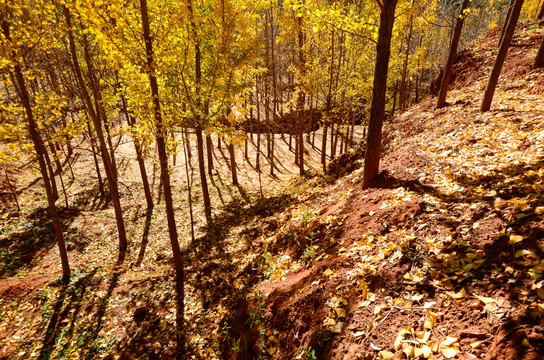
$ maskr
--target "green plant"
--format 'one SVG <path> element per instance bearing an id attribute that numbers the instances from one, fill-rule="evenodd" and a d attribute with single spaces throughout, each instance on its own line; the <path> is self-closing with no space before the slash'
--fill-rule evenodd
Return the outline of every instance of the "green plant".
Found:
<path id="1" fill-rule="evenodd" d="M 303 359 L 306 360 L 315 360 L 317 359 L 315 351 L 316 350 L 311 347 L 311 346 L 307 349 L 304 349 L 302 353 L 301 354 Z"/>
<path id="2" fill-rule="evenodd" d="M 315 238 L 315 233 L 311 232 L 309 235 L 304 238 L 308 241 L 305 249 L 299 260 L 306 264 L 310 264 L 314 262 L 315 259 L 317 254 L 316 249 L 317 251 L 317 245 L 314 244 L 319 240 Z"/>
<path id="3" fill-rule="evenodd" d="M 315 216 L 314 210 L 310 208 L 306 208 L 303 210 L 302 217 L 302 223 L 304 224 L 308 224 Z"/>
<path id="4" fill-rule="evenodd" d="M 233 345 L 231 349 L 234 352 L 240 352 L 241 350 L 241 348 L 240 341 L 233 340 Z"/>

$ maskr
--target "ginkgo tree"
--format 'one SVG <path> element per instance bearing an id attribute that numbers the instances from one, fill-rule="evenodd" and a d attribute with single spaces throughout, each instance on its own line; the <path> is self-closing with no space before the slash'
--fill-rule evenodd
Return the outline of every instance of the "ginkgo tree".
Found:
<path id="1" fill-rule="evenodd" d="M 24 126 L 28 132 L 39 166 L 42 179 L 46 192 L 47 201 L 61 260 L 63 277 L 68 278 L 71 274 L 60 217 L 55 202 L 55 196 L 53 189 L 54 174 L 48 170 L 48 152 L 43 139 L 43 130 L 46 125 L 39 119 L 39 115 L 48 115 L 57 113 L 57 104 L 36 100 L 43 96 L 40 92 L 46 90 L 36 85 L 35 79 L 40 76 L 40 71 L 35 67 L 30 67 L 26 64 L 33 64 L 32 55 L 38 52 L 47 53 L 57 34 L 56 28 L 47 25 L 54 17 L 54 6 L 42 1 L 30 3 L 5 4 L 0 11 L 0 24 L 1 32 L 0 39 L 1 73 L 4 83 L 13 88 L 18 96 L 19 106 L 11 105 L 3 106 L 4 115 L 8 114 L 15 117 L 24 117 L 25 121 Z M 15 126 L 10 129 L 19 132 L 23 126 Z M 29 84 L 34 85 L 30 91 Z"/>

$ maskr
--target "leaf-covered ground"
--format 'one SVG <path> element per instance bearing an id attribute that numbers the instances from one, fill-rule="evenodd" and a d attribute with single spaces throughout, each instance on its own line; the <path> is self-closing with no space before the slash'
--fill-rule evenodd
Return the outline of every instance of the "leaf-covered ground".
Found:
<path id="1" fill-rule="evenodd" d="M 174 168 L 177 217 L 186 259 L 186 319 L 189 358 L 200 359 L 322 359 L 434 358 L 541 359 L 544 352 L 544 193 L 544 87 L 544 71 L 528 68 L 544 31 L 534 25 L 525 25 L 516 36 L 490 112 L 477 111 L 495 51 L 498 34 L 490 36 L 480 47 L 460 57 L 456 70 L 457 82 L 444 109 L 434 110 L 434 99 L 428 99 L 387 124 L 382 172 L 373 188 L 361 191 L 361 168 L 336 181 L 317 176 L 303 179 L 287 180 L 294 171 L 286 143 L 277 180 L 262 175 L 264 197 L 259 196 L 258 179 L 248 164 L 240 161 L 242 187 L 229 186 L 228 173 L 218 168 L 211 182 L 216 210 L 214 223 L 207 229 L 202 228 L 202 209 L 197 206 L 198 238 L 191 243 L 183 167 Z M 0 231 L 0 359 L 83 359 L 106 358 L 137 359 L 170 359 L 175 349 L 173 269 L 162 205 L 147 214 L 129 150 L 119 157 L 123 174 L 123 202 L 131 245 L 124 262 L 117 259 L 114 217 L 111 205 L 97 200 L 96 179 L 92 179 L 92 158 L 83 156 L 74 164 L 76 179 L 68 179 L 71 207 L 62 210 L 71 264 L 75 274 L 68 285 L 59 283 L 60 263 L 45 209 L 41 189 L 31 168 L 21 169 L 17 176 L 22 212 L 4 211 Z M 198 181 L 195 177 L 195 201 L 199 204 Z"/>

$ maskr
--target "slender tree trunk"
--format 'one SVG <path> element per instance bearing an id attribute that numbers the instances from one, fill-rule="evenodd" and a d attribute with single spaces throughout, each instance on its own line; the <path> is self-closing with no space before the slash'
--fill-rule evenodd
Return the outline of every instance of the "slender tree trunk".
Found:
<path id="1" fill-rule="evenodd" d="M 90 122 L 87 121 L 87 126 L 89 134 L 89 136 L 91 144 L 91 149 L 93 156 L 96 171 L 98 179 L 99 185 L 99 189 L 101 197 L 104 198 L 105 196 L 104 185 L 102 177 L 99 166 L 97 155 L 98 150 L 95 146 L 95 142 L 90 125 Z"/>
<path id="2" fill-rule="evenodd" d="M 412 41 L 413 25 L 413 15 L 411 15 L 410 18 L 409 30 L 407 39 L 406 43 L 406 47 L 404 60 L 402 72 L 400 90 L 399 103 L 399 107 L 402 112 L 407 106 L 407 71 L 409 62 L 411 39 Z M 413 1 L 412 4 L 413 7 Z"/>
<path id="3" fill-rule="evenodd" d="M 51 160 L 47 151 L 44 144 L 44 151 L 43 155 L 46 162 L 46 165 L 49 172 L 50 185 L 51 185 L 52 193 L 54 200 L 58 200 L 59 197 L 57 183 L 56 185 L 55 173 L 51 165 Z"/>
<path id="4" fill-rule="evenodd" d="M 195 130 L 197 138 L 197 149 L 202 192 L 206 218 L 208 224 L 210 224 L 212 220 L 211 213 L 211 204 L 207 182 L 205 167 L 205 162 L 203 150 L 204 149 L 201 118 L 196 115 L 195 120 L 196 129 Z M 190 18 L 190 22 L 195 42 L 195 82 L 197 94 L 197 107 L 199 110 L 201 106 L 204 105 L 206 115 L 208 110 L 207 102 L 203 105 L 199 98 L 201 90 L 202 79 L 201 58 L 200 43 L 195 22 L 191 0 L 187 2 Z M 207 143 L 209 136 L 208 153 L 208 169 L 211 174 L 210 164 L 212 144 L 211 143 L 211 138 L 208 134 L 206 138 Z"/>
<path id="5" fill-rule="evenodd" d="M 483 111 L 488 111 L 490 108 L 496 87 L 508 50 L 510 44 L 513 37 L 519 16 L 524 0 L 512 0 L 515 1 L 509 21 L 495 61 L 484 95 L 480 110 Z"/>
<path id="6" fill-rule="evenodd" d="M 321 161 L 324 174 L 326 171 L 326 150 L 327 142 L 328 122 L 327 124 L 328 119 L 324 119 L 323 122 L 323 132 L 322 136 L 321 157 Z"/>
<path id="7" fill-rule="evenodd" d="M 336 156 L 336 152 L 335 143 L 334 138 L 335 140 L 336 132 L 338 127 L 336 123 L 334 122 L 331 123 L 330 142 L 330 154 L 331 160 Z"/>
<path id="8" fill-rule="evenodd" d="M 201 126 L 197 126 L 195 130 L 197 138 L 197 149 L 199 164 L 199 169 L 201 180 L 201 184 L 203 195 L 203 199 L 205 211 L 206 218 L 208 225 L 211 221 L 211 203 L 209 195 L 209 191 L 206 179 L 206 173 L 204 155 L 203 149 L 204 144 Z"/>
<path id="9" fill-rule="evenodd" d="M 256 156 L 256 170 L 260 173 L 260 163 L 261 141 L 261 129 L 260 104 L 258 85 L 258 79 L 257 77 L 256 84 L 256 101 L 257 123 L 257 135 Z"/>
<path id="10" fill-rule="evenodd" d="M 228 148 L 230 160 L 230 164 L 232 177 L 232 183 L 235 185 L 239 185 L 238 179 L 237 176 L 236 162 L 235 155 L 234 146 L 233 144 L 229 142 L 227 146 Z"/>
<path id="11" fill-rule="evenodd" d="M 305 87 L 304 83 L 306 74 L 304 52 L 304 38 L 302 22 L 302 17 L 297 17 L 298 50 L 298 57 L 300 77 L 299 82 L 299 89 L 297 105 L 299 126 L 298 141 L 299 176 L 303 176 L 305 172 L 304 165 L 304 141 L 305 119 L 304 109 L 305 99 Z"/>
<path id="12" fill-rule="evenodd" d="M 378 173 L 379 167 L 382 137 L 382 129 L 385 113 L 385 108 L 386 92 L 392 32 L 395 16 L 395 11 L 398 0 L 383 0 L 381 8 L 377 47 L 372 99 L 370 112 L 369 127 L 366 150 L 364 168 L 363 189 L 368 188 Z"/>
<path id="13" fill-rule="evenodd" d="M 64 5 L 64 14 L 67 25 L 70 51 L 73 65 L 81 95 L 88 112 L 94 125 L 100 147 L 101 157 L 103 161 L 107 177 L 111 195 L 114 206 L 117 226 L 119 239 L 119 247 L 121 255 L 125 253 L 128 244 L 122 213 L 118 188 L 117 179 L 111 163 L 111 159 L 108 152 L 100 120 L 92 105 L 90 97 L 86 89 L 78 59 L 77 54 L 71 21 L 71 16 L 68 8 Z"/>
<path id="14" fill-rule="evenodd" d="M 205 137 L 207 154 L 207 163 L 208 175 L 211 176 L 213 175 L 213 167 L 214 169 L 213 160 L 213 144 L 212 140 L 211 135 L 207 134 Z"/>
<path id="15" fill-rule="evenodd" d="M 444 71 L 437 103 L 437 109 L 441 108 L 445 105 L 449 84 L 451 80 L 453 67 L 457 53 L 457 51 L 461 36 L 465 17 L 465 11 L 467 8 L 470 0 L 463 0 L 460 11 L 460 15 L 457 19 L 453 38 L 450 46 L 450 50 L 446 66 Z"/>
<path id="16" fill-rule="evenodd" d="M 194 247 L 195 244 L 194 220 L 193 210 L 192 193 L 192 178 L 189 173 L 189 167 L 190 159 L 189 155 L 188 148 L 190 148 L 190 143 L 186 131 L 182 131 L 182 138 L 184 145 L 183 145 L 185 161 L 185 167 L 187 183 L 187 190 L 189 206 L 190 221 L 191 229 L 191 240 Z"/>
<path id="17" fill-rule="evenodd" d="M 540 20 L 544 18 L 544 1 L 543 3 L 538 14 L 536 18 L 538 20 Z"/>
<path id="18" fill-rule="evenodd" d="M 176 274 L 175 284 L 176 284 L 177 303 L 176 316 L 176 336 L 177 344 L 176 359 L 185 359 L 184 301 L 184 264 L 182 254 L 179 245 L 171 190 L 166 148 L 166 141 L 167 133 L 160 109 L 160 102 L 157 78 L 156 78 L 151 35 L 146 0 L 140 0 L 143 34 L 145 43 L 147 64 L 146 71 L 148 74 L 153 101 L 153 105 L 156 133 L 156 137 L 165 202 L 166 211 L 169 235 L 173 254 Z"/>
<path id="19" fill-rule="evenodd" d="M 132 116 L 128 112 L 126 99 L 124 95 L 121 95 L 122 104 L 124 113 L 128 123 L 130 127 L 131 134 L 135 148 L 136 156 L 142 180 L 143 187 L 146 200 L 147 208 L 151 209 L 154 207 L 152 195 L 150 186 L 145 166 L 145 163 L 142 152 L 141 144 L 137 136 L 135 127 L 136 125 L 136 119 Z"/>
<path id="20" fill-rule="evenodd" d="M 118 179 L 118 173 L 114 153 L 114 149 L 109 128 L 107 116 L 104 106 L 99 82 L 95 75 L 95 71 L 86 35 L 83 36 L 84 52 L 85 63 L 87 64 L 88 76 L 90 80 L 90 85 L 93 92 L 96 114 L 98 120 L 100 124 L 103 124 L 109 151 L 102 152 L 102 156 L 108 156 L 109 158 L 110 166 L 107 171 L 112 171 L 112 176 L 116 183 Z"/>
<path id="21" fill-rule="evenodd" d="M 18 62 L 14 62 L 13 69 L 19 90 L 19 95 L 21 103 L 24 107 L 27 120 L 29 133 L 38 159 L 40 170 L 45 187 L 49 210 L 51 217 L 61 259 L 63 278 L 65 279 L 69 278 L 71 273 L 63 235 L 61 222 L 57 211 L 45 160 L 44 157 L 46 150 L 45 146 L 38 132 L 38 128 L 32 110 L 29 93 L 27 89 L 21 66 Z M 10 33 L 10 26 L 6 21 L 0 12 L 0 25 L 7 40 L 11 40 Z M 12 58 L 17 59 L 16 53 Z"/>
<path id="22" fill-rule="evenodd" d="M 68 208 L 69 204 L 66 190 L 62 176 L 62 166 L 59 158 L 57 155 L 57 151 L 53 143 L 49 142 L 48 143 L 49 147 L 51 151 L 51 155 L 52 155 L 55 161 L 55 167 L 56 165 L 55 174 L 59 174 L 58 175 L 61 185 L 61 187 L 63 192 L 65 203 L 66 208 Z"/>
<path id="23" fill-rule="evenodd" d="M 353 146 L 354 138 L 355 119 L 355 114 L 353 114 L 351 122 L 351 129 L 349 143 L 349 147 L 351 147 Z"/>
<path id="24" fill-rule="evenodd" d="M 507 10 L 506 18 L 505 19 L 504 24 L 501 30 L 501 34 L 499 44 L 499 47 L 502 42 L 503 42 L 507 27 L 512 15 L 512 13 L 515 3 L 516 0 L 510 0 L 509 3 Z"/>

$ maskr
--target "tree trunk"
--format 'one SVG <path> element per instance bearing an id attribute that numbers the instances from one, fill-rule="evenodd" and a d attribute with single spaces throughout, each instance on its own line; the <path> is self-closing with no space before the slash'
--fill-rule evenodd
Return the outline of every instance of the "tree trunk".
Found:
<path id="1" fill-rule="evenodd" d="M 169 235 L 173 254 L 176 274 L 175 284 L 176 284 L 177 303 L 176 314 L 176 338 L 177 344 L 176 359 L 185 359 L 185 342 L 184 319 L 184 266 L 182 254 L 179 245 L 171 190 L 166 148 L 166 141 L 167 133 L 160 109 L 160 101 L 154 61 L 151 35 L 146 0 L 140 0 L 143 34 L 145 43 L 147 64 L 146 69 L 149 79 L 153 102 L 153 107 L 156 131 L 156 137 L 164 195 Z"/>
<path id="2" fill-rule="evenodd" d="M 95 142 L 90 125 L 90 122 L 87 121 L 87 126 L 89 134 L 89 136 L 91 144 L 91 149 L 93 156 L 96 171 L 98 179 L 99 185 L 100 196 L 103 198 L 105 197 L 104 184 L 102 178 L 101 172 L 100 171 L 99 164 L 97 156 L 98 149 L 95 146 Z"/>
<path id="3" fill-rule="evenodd" d="M 515 0 L 515 3 L 501 44 L 486 88 L 480 110 L 483 111 L 488 111 L 490 108 L 496 87 L 508 50 L 510 44 L 513 37 L 519 16 L 524 0 Z"/>
<path id="4" fill-rule="evenodd" d="M 131 133 L 133 141 L 135 147 L 136 157 L 138 164 L 142 181 L 147 207 L 148 209 L 152 209 L 154 207 L 153 200 L 144 161 L 140 142 L 137 136 L 135 127 L 136 123 L 136 119 L 129 114 L 127 107 L 126 99 L 124 95 L 121 95 L 122 104 L 124 113 L 126 117 L 128 123 L 131 129 Z"/>
<path id="5" fill-rule="evenodd" d="M 400 89 L 399 102 L 399 108 L 402 112 L 407 106 L 407 73 L 409 61 L 410 51 L 410 46 L 412 38 L 413 28 L 413 15 L 411 15 L 410 18 L 409 30 L 406 45 L 405 55 L 404 60 L 402 72 Z M 413 7 L 413 1 L 412 4 Z"/>
<path id="6" fill-rule="evenodd" d="M 453 67 L 455 60 L 456 55 L 462 32 L 465 16 L 464 12 L 468 6 L 470 0 L 463 0 L 460 11 L 460 15 L 457 19 L 453 38 L 451 44 L 447 62 L 442 80 L 436 108 L 438 109 L 443 107 L 445 105 L 449 84 L 451 80 Z"/>
<path id="7" fill-rule="evenodd" d="M 543 3 L 538 14 L 536 18 L 538 20 L 540 20 L 544 18 L 544 3 Z"/>
<path id="8" fill-rule="evenodd" d="M 189 167 L 190 159 L 188 150 L 190 147 L 190 143 L 186 131 L 182 131 L 182 136 L 185 161 L 185 167 L 187 183 L 187 188 L 189 207 L 190 220 L 191 230 L 191 237 L 192 245 L 195 246 L 194 218 L 193 212 L 192 191 L 192 177 L 189 173 Z"/>
<path id="9" fill-rule="evenodd" d="M 234 146 L 233 144 L 229 142 L 227 146 L 228 148 L 230 160 L 230 164 L 232 176 L 232 183 L 235 185 L 239 185 L 238 179 L 237 176 L 236 162 L 235 155 Z"/>
<path id="10" fill-rule="evenodd" d="M 299 127 L 298 153 L 299 167 L 299 175 L 303 176 L 305 172 L 304 165 L 304 141 L 305 115 L 304 111 L 305 97 L 305 92 L 304 83 L 306 74 L 304 52 L 304 37 L 302 23 L 302 17 L 297 16 L 298 51 L 298 57 L 300 77 L 299 82 L 299 90 L 297 104 Z"/>
<path id="11" fill-rule="evenodd" d="M 256 156 L 256 169 L 259 174 L 261 172 L 260 167 L 261 137 L 261 126 L 260 107 L 260 103 L 258 85 L 258 79 L 257 77 L 255 89 L 256 87 L 256 101 L 257 123 L 257 135 Z"/>
<path id="12" fill-rule="evenodd" d="M 67 30 L 68 34 L 70 51 L 73 65 L 81 95 L 88 112 L 94 125 L 100 147 L 101 157 L 103 161 L 107 177 L 111 195 L 114 206 L 117 226 L 119 239 L 119 246 L 120 254 L 124 254 L 127 248 L 127 238 L 122 213 L 118 189 L 117 178 L 114 177 L 114 173 L 104 137 L 101 124 L 99 118 L 92 105 L 90 97 L 86 89 L 78 59 L 77 54 L 71 21 L 71 16 L 68 8 L 64 6 L 64 14 L 67 25 Z"/>
<path id="13" fill-rule="evenodd" d="M 322 137 L 321 156 L 321 161 L 324 174 L 326 171 L 326 154 L 327 138 L 328 126 L 327 119 L 323 119 L 323 132 Z"/>
<path id="14" fill-rule="evenodd" d="M 369 127 L 366 150 L 364 168 L 363 189 L 368 188 L 378 173 L 379 167 L 382 137 L 382 129 L 385 113 L 385 106 L 388 71 L 392 33 L 395 16 L 395 11 L 398 0 L 383 0 L 381 8 L 376 57 L 372 99 L 370 112 Z"/>
<path id="15" fill-rule="evenodd" d="M 201 186 L 203 195 L 203 199 L 206 219 L 208 224 L 211 222 L 211 204 L 207 182 L 206 177 L 206 173 L 204 155 L 204 144 L 202 132 L 202 129 L 199 125 L 195 130 L 197 138 L 197 151 L 198 155 L 199 169 L 201 180 Z"/>
<path id="16" fill-rule="evenodd" d="M 202 130 L 201 118 L 197 115 L 194 120 L 196 125 L 195 132 L 197 136 L 197 149 L 202 192 L 206 219 L 208 224 L 210 224 L 212 219 L 211 214 L 211 206 L 205 168 L 204 149 Z M 201 58 L 200 44 L 198 36 L 197 29 L 194 19 L 192 4 L 191 0 L 187 2 L 190 18 L 190 22 L 195 42 L 195 82 L 197 94 L 197 108 L 199 108 L 203 105 L 199 99 L 200 97 L 202 79 Z M 206 138 L 208 151 L 208 169 L 211 174 L 211 151 L 212 147 L 211 138 L 208 134 Z M 204 104 L 206 115 L 207 113 L 207 103 Z"/>
<path id="17" fill-rule="evenodd" d="M 213 160 L 213 144 L 211 136 L 209 134 L 205 136 L 206 145 L 207 157 L 207 161 L 208 175 L 211 176 L 213 175 L 213 167 L 214 169 Z"/>
<path id="18" fill-rule="evenodd" d="M 62 225 L 57 211 L 45 160 L 44 157 L 46 150 L 45 146 L 38 132 L 38 128 L 33 115 L 30 98 L 25 82 L 21 67 L 18 62 L 14 62 L 13 68 L 19 91 L 19 95 L 21 103 L 24 107 L 27 120 L 29 133 L 38 159 L 40 170 L 45 187 L 49 210 L 51 217 L 61 259 L 63 278 L 65 279 L 69 278 L 71 273 L 68 260 L 62 229 Z M 2 14 L 0 14 L 0 24 L 6 39 L 10 42 L 10 26 L 4 19 Z M 17 59 L 16 53 L 12 58 Z"/>
<path id="19" fill-rule="evenodd" d="M 509 22 L 512 15 L 512 12 L 515 4 L 515 0 L 510 0 L 509 3 L 507 10 L 507 12 L 503 26 L 501 30 L 501 34 L 499 42 L 499 47 L 502 42 L 503 42 L 507 27 Z"/>
<path id="20" fill-rule="evenodd" d="M 57 201 L 59 197 L 57 183 L 56 185 L 55 173 L 51 165 L 51 160 L 47 151 L 44 144 L 44 153 L 42 154 L 44 157 L 49 174 L 49 178 L 53 197 Z"/>

